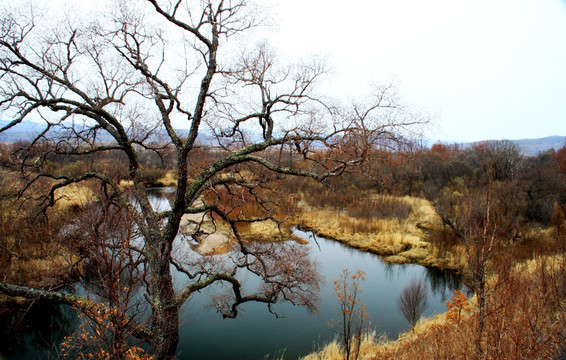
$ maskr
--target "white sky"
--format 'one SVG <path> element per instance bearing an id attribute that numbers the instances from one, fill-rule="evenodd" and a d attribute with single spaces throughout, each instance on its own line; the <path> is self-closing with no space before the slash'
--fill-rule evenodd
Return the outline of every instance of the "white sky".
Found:
<path id="1" fill-rule="evenodd" d="M 307 58 L 312 54 L 325 57 L 332 72 L 324 90 L 339 97 L 350 99 L 367 95 L 373 84 L 394 81 L 404 101 L 435 116 L 436 124 L 428 133 L 429 138 L 447 141 L 474 141 L 490 139 L 510 139 L 535 138 L 553 135 L 566 136 L 566 0 L 350 0 L 346 1 L 324 0 L 254 0 L 265 7 L 275 26 L 261 29 L 259 33 L 285 58 Z M 74 0 L 82 7 L 100 7 L 100 0 Z"/>
<path id="2" fill-rule="evenodd" d="M 436 125 L 429 135 L 433 139 L 463 141 L 532 138 L 554 135 L 566 136 L 566 0 L 350 0 L 346 2 L 326 0 L 256 0 L 273 8 L 269 11 L 279 27 L 266 32 L 281 55 L 300 56 L 315 54 L 326 56 L 332 71 L 331 92 L 339 96 L 352 97 L 367 94 L 372 83 L 395 81 L 404 100 L 421 109 L 437 115 Z"/>

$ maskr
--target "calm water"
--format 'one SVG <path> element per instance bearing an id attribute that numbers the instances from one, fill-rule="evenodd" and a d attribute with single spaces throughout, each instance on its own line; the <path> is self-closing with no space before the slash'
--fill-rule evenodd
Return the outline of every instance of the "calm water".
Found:
<path id="1" fill-rule="evenodd" d="M 462 287 L 459 281 L 449 274 L 431 270 L 415 265 L 393 265 L 384 263 L 379 257 L 352 249 L 333 241 L 317 238 L 320 248 L 311 240 L 311 253 L 321 264 L 320 270 L 326 280 L 325 285 L 321 290 L 321 302 L 319 310 L 316 314 L 309 314 L 305 309 L 288 305 L 283 305 L 278 307 L 285 315 L 285 319 L 277 319 L 267 311 L 265 305 L 255 304 L 244 305 L 245 312 L 236 319 L 222 319 L 214 310 L 206 307 L 210 291 L 203 292 L 198 298 L 194 298 L 185 308 L 181 333 L 180 358 L 203 359 L 263 359 L 265 354 L 279 354 L 285 352 L 285 359 L 293 359 L 309 353 L 333 339 L 334 335 L 327 324 L 330 319 L 338 319 L 338 305 L 334 297 L 333 280 L 338 278 L 345 267 L 351 270 L 361 269 L 366 272 L 367 280 L 362 283 L 362 302 L 367 304 L 367 310 L 371 318 L 372 327 L 379 333 L 386 333 L 391 339 L 409 329 L 408 323 L 397 310 L 396 301 L 403 288 L 408 285 L 413 277 L 426 280 L 430 288 L 428 306 L 424 316 L 445 312 L 445 301 L 452 296 L 454 289 Z M 308 234 L 296 232 L 304 237 L 308 238 Z"/>
<path id="2" fill-rule="evenodd" d="M 210 296 L 220 292 L 222 287 L 208 288 L 191 298 L 182 309 L 180 342 L 178 347 L 179 359 L 260 359 L 284 353 L 286 359 L 293 359 L 311 352 L 333 339 L 334 335 L 327 325 L 328 321 L 338 318 L 338 306 L 333 293 L 333 280 L 338 278 L 345 267 L 352 271 L 359 269 L 366 272 L 367 280 L 362 285 L 361 302 L 366 303 L 372 326 L 378 333 L 385 333 L 390 339 L 409 329 L 408 324 L 396 307 L 396 301 L 401 291 L 414 278 L 427 280 L 430 291 L 425 317 L 446 311 L 444 302 L 452 296 L 454 290 L 463 287 L 452 274 L 413 265 L 393 265 L 385 263 L 377 256 L 350 248 L 336 242 L 317 237 L 315 242 L 310 234 L 296 230 L 296 234 L 308 240 L 311 256 L 318 260 L 325 283 L 321 290 L 319 310 L 316 314 L 307 313 L 306 309 L 286 304 L 278 305 L 276 310 L 286 318 L 277 318 L 269 312 L 264 304 L 243 304 L 237 319 L 224 319 L 210 305 Z M 37 350 L 42 338 L 47 339 L 47 348 L 67 332 L 61 330 L 62 323 L 67 323 L 70 330 L 76 326 L 66 308 L 55 310 L 51 317 L 42 321 L 58 325 L 55 334 L 40 334 L 33 329 L 21 339 L 16 352 L 5 353 L 5 344 L 0 343 L 0 359 L 30 359 L 47 358 L 46 348 Z M 165 208 L 168 204 L 161 194 L 157 194 L 152 201 Z M 176 274 L 177 287 L 183 285 L 182 277 Z"/>

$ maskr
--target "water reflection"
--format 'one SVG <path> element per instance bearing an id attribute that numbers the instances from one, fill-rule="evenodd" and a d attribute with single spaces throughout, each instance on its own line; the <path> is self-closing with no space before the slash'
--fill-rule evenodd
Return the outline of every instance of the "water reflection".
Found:
<path id="1" fill-rule="evenodd" d="M 425 277 L 430 286 L 433 293 L 440 295 L 442 299 L 449 300 L 454 295 L 454 291 L 463 288 L 463 284 L 460 278 L 454 272 L 448 271 L 444 271 L 437 268 L 426 268 Z"/>
<path id="2" fill-rule="evenodd" d="M 76 315 L 70 307 L 62 306 L 48 302 L 41 302 L 37 301 L 32 304 L 3 304 L 5 308 L 0 312 L 0 359 L 11 359 L 32 360 L 53 358 L 54 354 L 53 344 L 57 344 L 74 331 Z"/>
<path id="3" fill-rule="evenodd" d="M 320 264 L 320 274 L 325 280 L 325 284 L 321 289 L 319 311 L 312 315 L 305 309 L 285 303 L 277 305 L 278 312 L 285 314 L 286 318 L 278 319 L 268 312 L 265 305 L 252 303 L 243 305 L 237 319 L 223 319 L 210 304 L 213 296 L 221 294 L 227 285 L 211 286 L 196 294 L 182 307 L 180 338 L 178 349 L 179 359 L 263 359 L 267 353 L 273 358 L 284 352 L 286 359 L 294 359 L 309 353 L 333 339 L 334 335 L 327 326 L 327 322 L 338 317 L 337 303 L 334 297 L 332 284 L 345 267 L 353 271 L 360 269 L 366 271 L 367 279 L 362 285 L 361 301 L 366 304 L 374 329 L 392 338 L 409 329 L 409 325 L 397 309 L 397 299 L 403 288 L 408 285 L 412 278 L 425 279 L 431 288 L 428 300 L 429 305 L 425 312 L 426 317 L 445 311 L 445 301 L 450 298 L 455 290 L 463 286 L 454 274 L 411 264 L 396 265 L 383 262 L 380 257 L 370 253 L 362 252 L 337 242 L 314 236 L 310 233 L 296 230 L 296 234 L 309 242 L 307 247 L 311 257 Z M 32 359 L 43 358 L 38 355 L 37 348 L 41 342 L 40 336 L 48 336 L 47 347 L 58 342 L 73 330 L 75 318 L 66 307 L 57 307 L 58 311 L 41 324 L 31 321 L 28 332 L 35 335 L 17 335 L 22 347 L 29 349 L 29 356 L 12 349 L 2 341 L 0 353 L 7 359 Z M 153 190 L 152 202 L 165 210 L 169 205 L 168 194 L 160 190 Z M 184 276 L 175 272 L 176 288 L 181 289 Z M 253 285 L 257 279 L 243 275 L 241 280 Z M 190 261 L 192 254 L 187 253 L 183 260 Z M 65 324 L 71 324 L 71 329 L 63 330 Z M 85 290 L 77 287 L 75 291 L 80 293 Z"/>
<path id="4" fill-rule="evenodd" d="M 286 359 L 293 359 L 305 355 L 334 338 L 334 334 L 328 329 L 327 322 L 338 317 L 338 305 L 333 294 L 332 281 L 338 278 L 345 267 L 351 270 L 361 269 L 367 273 L 367 280 L 362 285 L 361 301 L 367 304 L 367 310 L 371 317 L 371 321 L 377 332 L 385 334 L 390 338 L 395 338 L 399 333 L 409 330 L 409 325 L 397 309 L 397 297 L 413 277 L 427 280 L 426 268 L 412 264 L 394 265 L 385 263 L 376 255 L 355 250 L 337 242 L 318 237 L 316 243 L 310 233 L 297 231 L 296 235 L 308 240 L 311 253 L 320 263 L 320 273 L 326 280 L 326 284 L 320 291 L 321 302 L 318 313 L 313 315 L 300 308 L 285 304 L 278 305 L 278 310 L 287 316 L 283 319 L 277 319 L 266 311 L 265 306 L 258 304 L 248 304 L 243 307 L 244 313 L 236 319 L 224 320 L 212 309 L 207 308 L 210 297 L 223 289 L 204 289 L 202 293 L 192 299 L 190 304 L 183 312 L 191 321 L 181 328 L 180 358 L 191 356 L 198 359 L 262 359 L 265 354 L 272 354 L 284 351 Z M 442 281 L 436 281 L 435 286 L 436 292 L 431 291 L 428 298 L 429 306 L 424 313 L 426 317 L 445 311 L 445 298 L 441 297 L 440 285 Z M 449 295 L 453 289 L 447 288 L 444 293 Z M 449 281 L 445 284 L 457 284 Z"/>
<path id="5" fill-rule="evenodd" d="M 411 266 L 410 264 L 396 264 L 384 262 L 384 274 L 386 278 L 386 279 L 391 280 L 396 278 L 400 275 L 405 271 L 406 271 L 408 265 Z"/>

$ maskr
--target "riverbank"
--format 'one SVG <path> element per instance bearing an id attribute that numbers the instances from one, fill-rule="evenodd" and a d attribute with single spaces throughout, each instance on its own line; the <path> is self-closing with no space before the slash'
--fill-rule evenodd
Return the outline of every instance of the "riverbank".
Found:
<path id="1" fill-rule="evenodd" d="M 312 231 L 319 236 L 338 241 L 354 248 L 380 255 L 387 262 L 399 264 L 406 263 L 416 264 L 445 270 L 460 271 L 464 268 L 463 257 L 463 249 L 456 249 L 450 253 L 440 252 L 427 240 L 441 228 L 442 223 L 433 206 L 425 199 L 407 196 L 401 197 L 396 197 L 372 194 L 369 200 L 380 201 L 384 198 L 389 202 L 398 202 L 409 209 L 405 217 L 367 217 L 353 216 L 349 212 L 311 205 L 304 201 L 298 204 L 298 213 L 294 218 L 297 225 L 302 229 Z"/>
<path id="2" fill-rule="evenodd" d="M 521 244 L 507 250 L 514 252 L 499 260 L 512 259 L 510 270 L 496 270 L 490 277 L 487 287 L 489 298 L 489 313 L 484 320 L 484 328 L 481 336 L 483 352 L 491 358 L 525 359 L 556 358 L 565 344 L 563 329 L 566 323 L 566 285 L 564 278 L 566 263 L 563 253 L 553 251 L 521 257 Z M 404 197 L 395 200 L 410 206 L 411 210 L 405 218 L 371 218 L 355 217 L 345 208 L 337 210 L 322 206 L 313 206 L 302 202 L 296 220 L 302 228 L 361 250 L 381 255 L 384 260 L 393 263 L 408 263 L 453 270 L 464 275 L 466 267 L 465 249 L 462 244 L 451 244 L 441 249 L 443 239 L 433 239 L 442 232 L 442 223 L 431 204 L 423 199 Z M 389 339 L 371 332 L 363 339 L 359 359 L 409 359 L 422 358 L 423 354 L 429 354 L 431 358 L 467 359 L 476 354 L 478 335 L 477 331 L 478 315 L 474 297 L 466 301 L 467 310 L 459 312 L 456 318 L 453 311 L 422 319 L 412 331 L 402 334 L 396 339 Z M 303 358 L 303 360 L 340 360 L 345 357 L 340 344 L 336 339 Z M 539 229 L 537 238 L 541 247 L 551 249 L 566 249 L 563 235 Z"/>
<path id="3" fill-rule="evenodd" d="M 557 358 L 562 354 L 564 341 L 564 327 L 566 323 L 565 300 L 566 287 L 564 283 L 565 259 L 563 255 L 540 256 L 536 259 L 516 264 L 506 276 L 499 275 L 491 278 L 488 287 L 490 295 L 490 309 L 485 321 L 481 337 L 482 348 L 486 359 L 528 359 Z M 477 308 L 473 298 L 457 305 L 451 304 L 447 313 L 428 318 L 421 319 L 413 331 L 402 334 L 398 339 L 389 340 L 372 333 L 366 336 L 361 346 L 360 359 L 371 360 L 385 359 L 408 360 L 420 358 L 426 353 L 429 358 L 466 360 L 476 355 L 478 334 L 477 325 Z M 344 356 L 339 343 L 335 341 L 324 346 L 319 350 L 306 356 L 301 360 L 342 360 Z"/>

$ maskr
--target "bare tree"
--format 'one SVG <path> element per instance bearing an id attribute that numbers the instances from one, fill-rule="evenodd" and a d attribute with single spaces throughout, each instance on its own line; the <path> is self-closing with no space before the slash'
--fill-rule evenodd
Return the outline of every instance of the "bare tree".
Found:
<path id="1" fill-rule="evenodd" d="M 403 289 L 397 301 L 398 308 L 409 323 L 412 331 L 422 315 L 427 306 L 428 287 L 426 285 L 423 281 L 413 278 L 408 286 Z"/>
<path id="2" fill-rule="evenodd" d="M 461 224 L 463 230 L 462 233 L 466 248 L 466 254 L 472 289 L 476 294 L 478 306 L 478 320 L 476 334 L 476 355 L 477 359 L 484 359 L 484 354 L 483 337 L 485 322 L 488 310 L 488 296 L 487 279 L 489 268 L 491 261 L 494 256 L 496 247 L 500 245 L 502 235 L 507 229 L 503 228 L 505 224 L 499 222 L 492 202 L 492 183 L 490 179 L 484 194 L 479 194 L 474 198 L 470 196 L 464 220 Z"/>
<path id="3" fill-rule="evenodd" d="M 501 256 L 499 264 L 495 264 L 493 260 L 498 255 L 505 241 L 513 238 L 516 232 L 519 215 L 515 200 L 510 198 L 514 195 L 510 184 L 503 182 L 493 182 L 493 170 L 488 170 L 487 178 L 478 186 L 466 189 L 457 195 L 460 199 L 459 204 L 453 203 L 448 207 L 438 203 L 434 204 L 446 223 L 450 225 L 454 232 L 462 241 L 464 247 L 467 283 L 476 295 L 477 301 L 476 352 L 476 359 L 483 359 L 485 355 L 484 346 L 484 330 L 486 319 L 490 312 L 490 296 L 505 278 L 500 276 L 493 285 L 488 286 L 488 276 L 498 270 L 505 274 L 505 267 L 510 265 L 508 260 Z"/>
<path id="4" fill-rule="evenodd" d="M 145 339 L 143 334 L 137 342 L 131 341 L 139 331 L 147 326 L 147 318 L 140 309 L 144 307 L 143 297 L 139 296 L 146 276 L 142 254 L 136 246 L 137 230 L 127 210 L 114 205 L 101 194 L 99 202 L 93 203 L 77 215 L 65 235 L 65 240 L 75 246 L 74 253 L 82 255 L 85 277 L 81 280 L 83 287 L 87 289 L 86 300 L 90 307 L 83 310 L 82 314 L 84 318 L 78 331 L 64 340 L 61 350 L 64 359 L 83 358 L 92 358 L 131 359 L 144 351 L 138 345 Z M 96 306 L 97 303 L 104 303 L 106 307 Z"/>
<path id="5" fill-rule="evenodd" d="M 315 85 L 325 68 L 317 62 L 280 67 L 267 45 L 245 53 L 231 63 L 230 56 L 222 57 L 224 43 L 258 24 L 247 1 L 206 0 L 200 2 L 143 0 L 118 2 L 104 14 L 80 21 L 66 20 L 54 27 L 36 11 L 5 11 L 1 16 L 0 41 L 0 107 L 3 117 L 13 119 L 0 132 L 18 126 L 25 120 L 41 120 L 45 127 L 21 156 L 21 170 L 28 184 L 47 182 L 51 186 L 42 198 L 45 209 L 56 204 L 58 191 L 72 184 L 98 183 L 113 205 L 128 212 L 142 240 L 132 251 L 137 251 L 144 268 L 145 297 L 151 310 L 148 325 L 128 323 L 137 330 L 132 335 L 149 341 L 157 359 L 174 359 L 179 338 L 179 308 L 193 293 L 217 283 L 227 283 L 231 291 L 216 302 L 226 317 L 236 316 L 239 305 L 252 301 L 266 303 L 270 310 L 280 300 L 314 308 L 319 281 L 315 266 L 298 244 L 252 244 L 242 241 L 237 224 L 261 221 L 280 221 L 258 189 L 267 184 L 261 176 L 246 176 L 264 171 L 285 175 L 308 177 L 321 181 L 341 174 L 362 163 L 371 149 L 382 143 L 388 146 L 403 140 L 402 131 L 423 121 L 401 106 L 388 87 L 378 90 L 366 104 L 345 110 L 332 106 L 316 93 Z M 180 242 L 177 237 L 183 215 L 203 213 L 228 227 L 237 243 L 225 263 L 206 256 L 177 256 Z M 170 209 L 156 209 L 147 195 L 140 155 L 149 151 L 161 156 L 164 150 L 174 153 L 177 182 Z M 50 153 L 78 158 L 99 153 L 115 154 L 125 158 L 132 190 L 125 191 L 111 169 L 91 163 L 84 173 L 72 175 L 53 172 L 45 165 Z M 7 295 L 46 299 L 71 305 L 86 312 L 91 305 L 79 296 L 0 283 L 0 292 Z M 248 271 L 260 277 L 265 285 L 246 294 L 236 276 L 239 271 Z M 171 267 L 186 275 L 186 286 L 178 293 L 173 288 Z M 259 204 L 260 214 L 252 217 L 239 210 L 248 200 Z M 226 209 L 219 200 L 222 191 L 244 201 Z M 197 166 L 189 161 L 205 146 L 213 147 L 214 156 L 200 158 Z M 31 153 L 41 143 L 49 144 L 44 151 Z M 95 307 L 108 308 L 108 302 L 101 301 Z M 177 131 L 177 126 L 189 128 L 188 132 Z"/>
<path id="6" fill-rule="evenodd" d="M 511 180 L 517 177 L 520 168 L 525 158 L 521 154 L 518 146 L 509 140 L 501 140 L 499 141 L 492 141 L 482 142 L 473 146 L 474 157 L 476 160 L 478 168 L 486 172 L 490 171 L 494 180 L 497 181 Z"/>
<path id="7" fill-rule="evenodd" d="M 340 306 L 339 311 L 341 317 L 341 321 L 333 321 L 329 323 L 330 327 L 341 337 L 344 347 L 344 356 L 345 360 L 358 359 L 361 348 L 361 344 L 363 337 L 368 325 L 369 317 L 366 311 L 366 305 L 360 302 L 361 286 L 361 282 L 366 280 L 365 272 L 358 270 L 352 274 L 346 269 L 344 269 L 339 279 L 334 280 L 334 286 L 335 296 Z"/>

